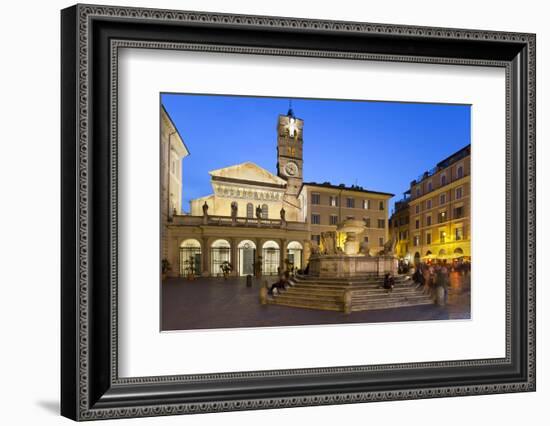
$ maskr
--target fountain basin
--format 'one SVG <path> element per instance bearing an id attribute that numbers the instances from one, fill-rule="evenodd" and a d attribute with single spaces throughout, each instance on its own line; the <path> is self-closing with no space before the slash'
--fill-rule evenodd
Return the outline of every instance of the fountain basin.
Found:
<path id="1" fill-rule="evenodd" d="M 397 259 L 392 256 L 379 256 L 371 257 L 360 254 L 351 255 L 343 254 L 335 254 L 333 255 L 311 255 L 309 262 L 309 275 L 321 277 L 348 278 L 369 275 L 384 276 L 387 272 L 393 275 L 397 274 Z"/>

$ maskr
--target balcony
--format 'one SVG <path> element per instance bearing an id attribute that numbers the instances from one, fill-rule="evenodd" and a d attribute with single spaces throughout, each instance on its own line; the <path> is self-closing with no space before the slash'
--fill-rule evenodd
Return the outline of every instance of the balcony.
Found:
<path id="1" fill-rule="evenodd" d="M 219 226 L 230 227 L 271 228 L 273 229 L 282 228 L 289 230 L 307 230 L 307 223 L 303 222 L 295 222 L 287 221 L 283 223 L 283 221 L 279 219 L 262 219 L 242 217 L 233 218 L 229 216 L 218 216 L 210 215 L 205 218 L 202 216 L 180 215 L 174 215 L 169 225 L 182 226 Z"/>

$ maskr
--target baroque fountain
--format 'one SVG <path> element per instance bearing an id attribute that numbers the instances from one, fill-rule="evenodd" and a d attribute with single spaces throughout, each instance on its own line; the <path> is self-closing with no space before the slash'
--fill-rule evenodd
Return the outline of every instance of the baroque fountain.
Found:
<path id="1" fill-rule="evenodd" d="M 319 277 L 327 277 L 347 279 L 359 276 L 382 276 L 388 273 L 395 275 L 397 271 L 397 260 L 393 254 L 395 242 L 389 241 L 379 253 L 372 255 L 367 243 L 358 241 L 358 235 L 362 235 L 365 229 L 364 221 L 349 219 L 338 225 L 337 231 L 325 232 L 321 234 L 321 245 L 312 249 L 309 265 L 309 275 Z M 342 248 L 337 245 L 338 233 L 345 235 L 345 241 Z"/>

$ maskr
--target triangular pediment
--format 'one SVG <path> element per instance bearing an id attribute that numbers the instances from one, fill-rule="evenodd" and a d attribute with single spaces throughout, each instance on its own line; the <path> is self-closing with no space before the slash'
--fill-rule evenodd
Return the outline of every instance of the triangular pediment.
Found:
<path id="1" fill-rule="evenodd" d="M 254 183 L 261 183 L 275 185 L 286 185 L 286 181 L 254 163 L 250 162 L 245 162 L 240 164 L 235 165 L 215 170 L 209 172 L 210 175 L 217 180 L 229 180 L 244 181 Z"/>

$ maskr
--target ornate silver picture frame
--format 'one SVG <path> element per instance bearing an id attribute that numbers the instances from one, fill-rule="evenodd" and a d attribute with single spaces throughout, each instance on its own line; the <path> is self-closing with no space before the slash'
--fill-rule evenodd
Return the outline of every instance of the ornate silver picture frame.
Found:
<path id="1" fill-rule="evenodd" d="M 77 5 L 61 11 L 62 99 L 62 271 L 61 294 L 62 337 L 61 414 L 75 420 L 86 420 L 259 409 L 530 391 L 535 391 L 535 34 L 517 33 L 286 18 L 85 5 Z M 118 203 L 119 199 L 117 133 L 118 101 L 118 53 L 122 47 L 141 49 L 180 50 L 281 56 L 498 67 L 506 72 L 506 259 L 499 267 L 506 268 L 506 355 L 501 358 L 375 365 L 333 366 L 318 368 L 125 378 L 119 377 L 118 336 Z"/>

